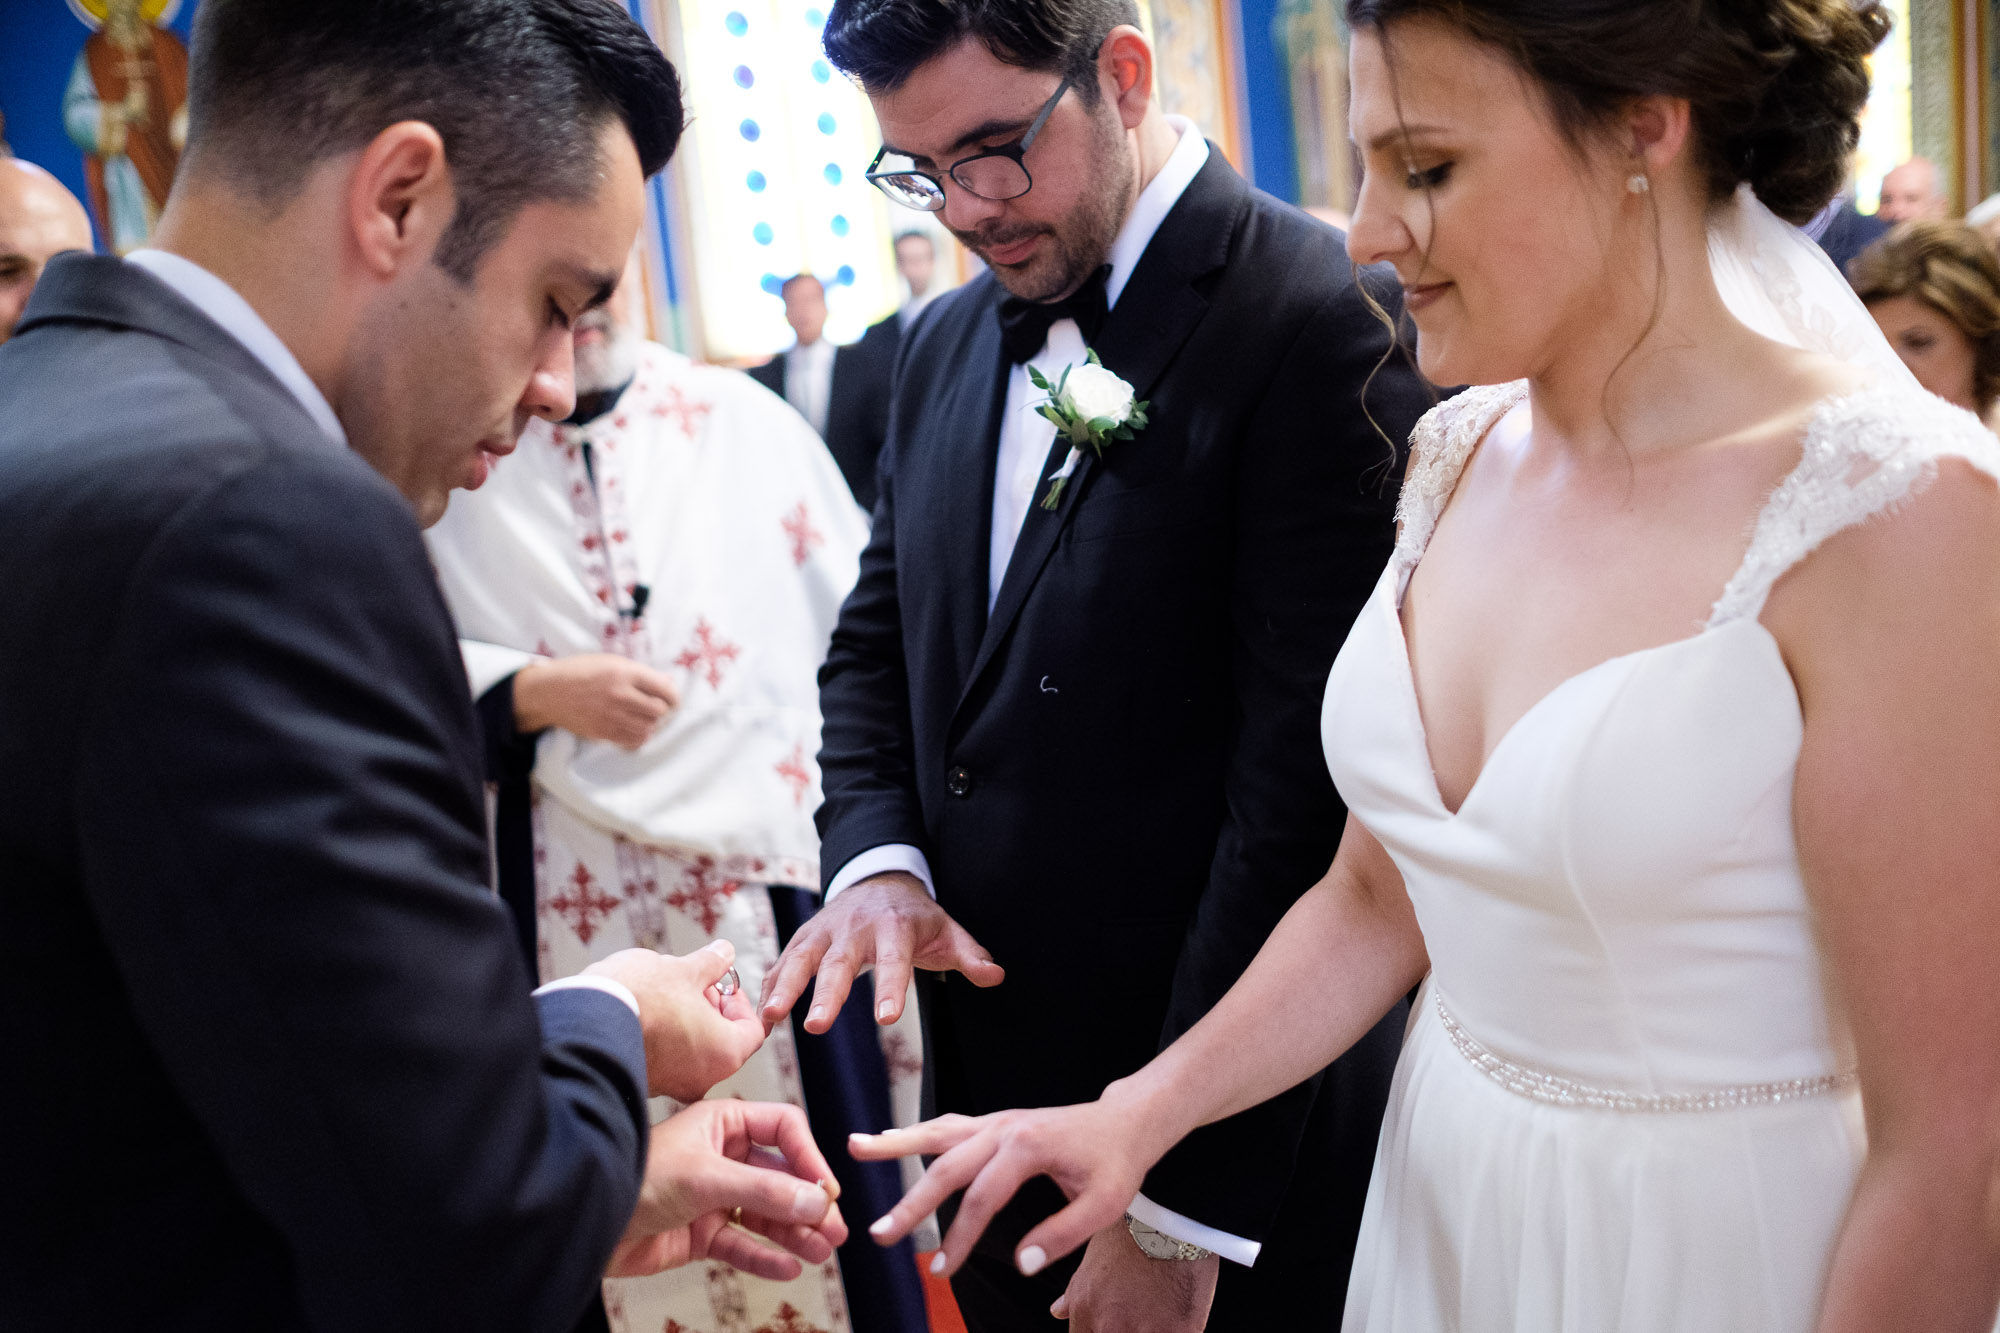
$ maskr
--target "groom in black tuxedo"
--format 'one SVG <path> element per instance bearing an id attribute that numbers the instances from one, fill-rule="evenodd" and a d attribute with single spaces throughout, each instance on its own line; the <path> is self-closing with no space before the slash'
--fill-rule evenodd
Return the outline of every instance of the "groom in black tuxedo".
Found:
<path id="1" fill-rule="evenodd" d="M 806 1027 L 820 1031 L 871 964 L 880 1019 L 895 1018 L 913 964 L 921 973 L 932 1109 L 968 1113 L 1090 1100 L 1200 1018 L 1236 980 L 1279 918 L 1329 867 L 1345 815 L 1321 757 L 1316 718 L 1330 663 L 1391 552 L 1396 453 L 1430 396 L 1391 344 L 1394 281 L 1354 272 L 1339 233 L 1248 187 L 1192 124 L 1164 116 L 1152 99 L 1153 56 L 1128 0 L 837 0 L 825 29 L 828 55 L 870 93 L 886 145 L 870 175 L 896 201 L 933 208 L 990 271 L 921 314 L 903 339 L 871 541 L 823 670 L 826 908 L 796 937 L 767 993 L 766 1018 L 787 1012 L 817 975 Z M 1010 1257 L 1024 1230 L 1059 1205 L 1049 1182 L 1022 1192 L 953 1282 L 974 1333 L 1048 1328 L 1059 1296 L 1079 1329 L 1184 1330 L 1227 1329 L 1327 1326 L 1339 1308 L 1400 1030 L 1394 1013 L 1326 1075 L 1187 1141 L 1149 1177 L 1126 1222 L 1097 1236 L 1076 1264 L 1023 1276 Z M 1051 484 L 1070 452 L 1039 417 L 1025 362 L 1056 376 L 1088 346 L 1150 406 L 1143 430 L 1080 458 L 1054 501 Z"/>

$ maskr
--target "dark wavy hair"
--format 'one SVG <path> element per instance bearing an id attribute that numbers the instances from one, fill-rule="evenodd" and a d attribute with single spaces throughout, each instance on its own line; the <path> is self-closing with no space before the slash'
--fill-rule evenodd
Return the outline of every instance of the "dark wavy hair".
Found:
<path id="1" fill-rule="evenodd" d="M 2000 400 L 2000 261 L 1981 233 L 1959 222 L 1911 221 L 1899 225 L 1869 247 L 1850 264 L 1850 276 L 1858 295 L 1867 305 L 1906 296 L 1916 300 L 1950 322 L 1975 346 L 1974 400 L 1982 417 Z"/>
<path id="2" fill-rule="evenodd" d="M 997 59 L 1020 68 L 1061 73 L 1075 80 L 1079 97 L 1089 106 L 1096 106 L 1102 93 L 1091 73 L 1098 49 L 1113 28 L 1123 25 L 1139 26 L 1137 0 L 834 0 L 823 33 L 824 48 L 831 63 L 871 93 L 894 92 L 921 65 L 967 36 L 976 37 Z"/>
<path id="3" fill-rule="evenodd" d="M 1564 130 L 1579 144 L 1635 98 L 1661 95 L 1685 99 L 1691 106 L 1695 149 L 1717 199 L 1747 180 L 1774 214 L 1800 224 L 1818 212 L 1844 185 L 1869 89 L 1868 56 L 1888 33 L 1889 19 L 1879 0 L 1347 0 L 1349 24 L 1378 30 L 1403 19 L 1435 18 L 1504 53 L 1540 87 Z"/>
<path id="4" fill-rule="evenodd" d="M 615 118 L 629 130 L 645 175 L 659 171 L 677 146 L 685 122 L 679 81 L 673 66 L 619 0 L 206 0 L 195 19 L 189 79 L 189 162 L 276 208 L 292 198 L 321 161 L 364 145 L 391 124 L 411 119 L 431 124 L 443 141 L 456 195 L 455 213 L 437 248 L 436 263 L 463 283 L 527 203 L 545 199 L 580 200 L 594 195 L 601 156 L 596 137 Z"/>

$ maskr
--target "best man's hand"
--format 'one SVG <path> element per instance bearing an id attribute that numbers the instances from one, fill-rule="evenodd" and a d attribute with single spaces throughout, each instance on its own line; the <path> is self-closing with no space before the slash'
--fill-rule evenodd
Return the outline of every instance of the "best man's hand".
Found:
<path id="1" fill-rule="evenodd" d="M 1066 1291 L 1051 1308 L 1052 1316 L 1070 1321 L 1073 1333 L 1202 1333 L 1207 1324 L 1219 1276 L 1220 1259 L 1214 1256 L 1194 1261 L 1157 1260 L 1147 1257 L 1138 1247 L 1122 1219 L 1091 1237 L 1083 1260 Z"/>
<path id="2" fill-rule="evenodd" d="M 795 1107 L 720 1099 L 695 1103 L 653 1128 L 641 1195 L 628 1228 L 607 1269 L 607 1276 L 638 1276 L 704 1259 L 722 1260 L 750 1274 L 782 1281 L 799 1276 L 801 1259 L 813 1264 L 827 1263 L 848 1232 L 830 1191 L 838 1192 L 829 1167 L 812 1140 L 803 1111 Z M 741 1208 L 740 1225 L 731 1222 L 731 1210 Z"/>
<path id="3" fill-rule="evenodd" d="M 609 654 L 587 654 L 532 663 L 514 674 L 513 695 L 516 728 L 525 733 L 558 726 L 585 739 L 606 742 L 635 750 L 646 742 L 660 722 L 680 704 L 677 686 L 666 674 L 631 659 Z"/>
<path id="4" fill-rule="evenodd" d="M 1004 971 L 979 944 L 938 906 L 915 877 L 896 871 L 864 880 L 846 889 L 798 930 L 774 970 L 767 976 L 762 1011 L 767 1024 L 785 1018 L 816 974 L 813 1001 L 804 1027 L 814 1034 L 826 1033 L 837 1016 L 857 975 L 872 965 L 876 971 L 877 1023 L 886 1026 L 900 1018 L 914 966 L 940 972 L 957 970 L 979 987 L 992 987 L 1004 980 Z"/>
<path id="5" fill-rule="evenodd" d="M 742 990 L 721 997 L 715 986 L 734 963 L 735 950 L 727 940 L 719 940 L 685 957 L 672 957 L 641 949 L 623 950 L 587 967 L 584 972 L 619 981 L 632 991 L 639 1003 L 650 1092 L 686 1103 L 698 1102 L 715 1084 L 735 1073 L 760 1047 L 769 1031 Z"/>

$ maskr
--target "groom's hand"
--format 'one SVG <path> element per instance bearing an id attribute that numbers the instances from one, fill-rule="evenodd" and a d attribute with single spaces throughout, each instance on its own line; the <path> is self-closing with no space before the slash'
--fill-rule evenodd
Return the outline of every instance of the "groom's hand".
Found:
<path id="1" fill-rule="evenodd" d="M 777 1023 L 789 1013 L 813 977 L 818 976 L 805 1028 L 816 1035 L 827 1032 L 844 1004 L 856 976 L 872 965 L 876 971 L 877 1022 L 886 1026 L 900 1018 L 913 969 L 962 972 L 975 986 L 992 987 L 1004 980 L 1004 972 L 988 953 L 937 905 L 914 876 L 895 871 L 851 885 L 801 927 L 766 980 L 762 1011 L 765 1023 Z"/>
<path id="2" fill-rule="evenodd" d="M 639 1276 L 703 1259 L 720 1260 L 754 1275 L 782 1281 L 798 1276 L 802 1261 L 825 1264 L 849 1234 L 832 1196 L 837 1191 L 830 1168 L 812 1140 L 803 1111 L 796 1107 L 716 1098 L 688 1107 L 653 1127 L 642 1191 L 625 1235 L 607 1268 L 607 1276 Z"/>
<path id="3" fill-rule="evenodd" d="M 674 957 L 639 948 L 620 951 L 586 968 L 585 972 L 619 981 L 633 993 L 639 1005 L 650 1092 L 684 1103 L 699 1102 L 715 1084 L 736 1073 L 760 1047 L 768 1032 L 741 989 L 722 997 L 717 985 L 735 962 L 735 950 L 727 940 L 718 940 L 690 955 Z"/>
<path id="4" fill-rule="evenodd" d="M 1200 1333 L 1206 1327 L 1218 1282 L 1220 1260 L 1215 1256 L 1189 1261 L 1152 1259 L 1139 1250 L 1123 1220 L 1093 1236 L 1080 1266 L 1064 1294 L 1051 1309 L 1052 1316 L 1070 1321 L 1071 1333 Z"/>

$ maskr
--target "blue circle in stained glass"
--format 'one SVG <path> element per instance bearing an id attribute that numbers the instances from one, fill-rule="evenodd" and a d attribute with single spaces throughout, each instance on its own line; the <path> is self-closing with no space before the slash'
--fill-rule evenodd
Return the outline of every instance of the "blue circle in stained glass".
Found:
<path id="1" fill-rule="evenodd" d="M 747 89 L 753 86 L 755 79 L 753 71 L 746 65 L 738 65 L 733 72 L 733 79 L 739 87 Z"/>
<path id="2" fill-rule="evenodd" d="M 810 26 L 817 28 L 823 27 L 825 22 L 825 13 L 817 7 L 806 9 L 804 18 Z"/>
<path id="3" fill-rule="evenodd" d="M 748 24 L 746 17 L 740 12 L 731 11 L 725 18 L 725 26 L 730 35 L 741 37 L 747 32 Z"/>
<path id="4" fill-rule="evenodd" d="M 759 222 L 753 229 L 753 237 L 758 244 L 767 246 L 772 243 L 774 235 L 772 227 L 767 222 Z"/>
<path id="5" fill-rule="evenodd" d="M 844 237 L 848 235 L 850 230 L 849 220 L 843 215 L 835 215 L 831 220 L 831 230 L 836 237 Z"/>
<path id="6" fill-rule="evenodd" d="M 835 281 L 836 285 L 849 286 L 853 285 L 856 279 L 855 271 L 851 265 L 842 265 L 835 274 Z"/>
<path id="7" fill-rule="evenodd" d="M 837 122 L 830 112 L 822 112 L 817 120 L 817 126 L 821 133 L 827 135 L 832 135 L 837 127 Z"/>
<path id="8" fill-rule="evenodd" d="M 759 286 L 766 292 L 775 296 L 782 295 L 783 281 L 776 274 L 767 273 L 762 276 Z"/>
<path id="9" fill-rule="evenodd" d="M 836 163 L 828 163 L 824 169 L 824 176 L 828 184 L 838 186 L 843 181 L 843 173 L 841 167 Z"/>
<path id="10" fill-rule="evenodd" d="M 759 125 L 754 119 L 745 119 L 739 127 L 741 135 L 746 141 L 755 142 L 760 138 L 761 132 Z"/>
<path id="11" fill-rule="evenodd" d="M 747 188 L 753 192 L 763 192 L 767 186 L 767 180 L 762 172 L 753 170 L 747 175 L 746 182 Z"/>
<path id="12" fill-rule="evenodd" d="M 831 71 L 826 61 L 822 60 L 815 60 L 811 68 L 811 74 L 815 81 L 824 84 L 830 81 Z"/>

